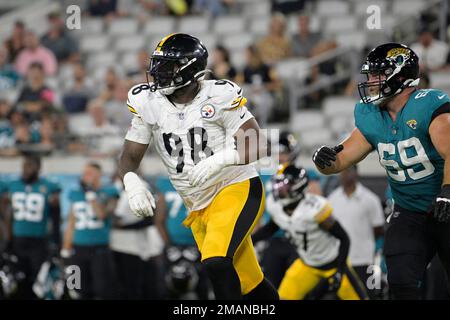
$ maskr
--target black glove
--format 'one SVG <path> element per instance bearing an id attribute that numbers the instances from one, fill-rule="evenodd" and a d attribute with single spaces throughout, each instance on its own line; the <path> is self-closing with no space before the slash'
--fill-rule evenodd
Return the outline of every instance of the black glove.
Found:
<path id="1" fill-rule="evenodd" d="M 344 149 L 343 145 L 339 145 L 334 147 L 323 146 L 318 149 L 317 149 L 312 158 L 313 162 L 320 168 L 323 169 L 327 166 L 331 166 L 331 162 L 337 161 L 336 160 L 336 155 Z"/>
<path id="2" fill-rule="evenodd" d="M 337 292 L 339 289 L 341 285 L 342 279 L 342 272 L 339 270 L 333 274 L 333 275 L 328 278 L 328 288 L 330 292 Z"/>
<path id="3" fill-rule="evenodd" d="M 441 191 L 439 195 L 436 197 L 433 207 L 433 214 L 435 219 L 439 222 L 447 223 L 450 222 L 450 184 L 448 184 L 443 186 Z"/>

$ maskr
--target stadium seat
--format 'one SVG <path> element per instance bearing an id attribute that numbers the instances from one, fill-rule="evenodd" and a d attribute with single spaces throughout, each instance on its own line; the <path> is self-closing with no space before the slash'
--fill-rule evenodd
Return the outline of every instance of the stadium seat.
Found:
<path id="1" fill-rule="evenodd" d="M 253 19 L 250 23 L 250 27 L 249 28 L 252 33 L 259 36 L 261 35 L 265 35 L 269 29 L 270 19 L 269 15 L 265 17 L 261 17 Z"/>
<path id="2" fill-rule="evenodd" d="M 147 45 L 145 37 L 144 37 L 140 35 L 131 35 L 127 36 L 122 36 L 117 39 L 114 44 L 115 50 L 116 50 L 120 52 L 133 51 L 137 51 L 143 48 Z"/>
<path id="3" fill-rule="evenodd" d="M 354 10 L 355 14 L 361 16 L 368 16 L 367 10 L 369 6 L 370 6 L 374 5 L 379 7 L 380 9 L 381 14 L 385 13 L 387 8 L 387 4 L 386 1 L 380 0 L 371 0 L 367 1 L 365 0 L 363 1 L 355 1 L 355 5 Z"/>
<path id="4" fill-rule="evenodd" d="M 130 35 L 137 34 L 138 30 L 138 23 L 135 19 L 123 18 L 119 18 L 121 19 L 114 20 L 111 24 L 109 28 L 109 34 L 114 35 Z"/>
<path id="5" fill-rule="evenodd" d="M 209 33 L 199 34 L 201 33 L 197 34 L 194 33 L 193 36 L 199 38 L 201 42 L 205 45 L 209 52 L 210 55 L 212 51 L 215 47 L 218 41 L 217 36 L 213 34 Z"/>
<path id="6" fill-rule="evenodd" d="M 450 87 L 450 79 L 449 72 L 433 72 L 431 73 L 430 74 L 430 86 L 433 87 L 443 90 L 448 90 Z"/>
<path id="7" fill-rule="evenodd" d="M 319 129 L 325 126 L 324 125 L 325 119 L 321 111 L 300 111 L 296 113 L 291 117 L 291 127 L 293 131 L 302 132 L 308 131 L 314 129 Z"/>
<path id="8" fill-rule="evenodd" d="M 251 34 L 247 33 L 243 33 L 239 34 L 233 34 L 225 36 L 222 42 L 222 43 L 230 52 L 236 50 L 241 50 L 246 48 L 251 44 L 253 43 L 253 37 Z"/>
<path id="9" fill-rule="evenodd" d="M 301 132 L 299 136 L 300 144 L 305 147 L 311 149 L 309 150 L 314 149 L 322 145 L 331 143 L 335 140 L 331 132 L 323 128 L 319 129 L 306 131 Z"/>
<path id="10" fill-rule="evenodd" d="M 327 0 L 323 1 L 318 1 L 317 3 L 316 14 L 322 17 L 334 16 L 345 15 L 349 13 L 349 2 L 336 0 Z"/>
<path id="11" fill-rule="evenodd" d="M 231 52 L 230 53 L 230 59 L 233 66 L 239 70 L 244 68 L 246 63 L 246 54 L 245 49 L 241 49 L 243 50 L 234 50 Z"/>
<path id="12" fill-rule="evenodd" d="M 392 2 L 392 13 L 395 15 L 399 16 L 403 16 L 420 15 L 422 10 L 426 3 L 425 1 L 419 0 L 397 0 Z"/>
<path id="13" fill-rule="evenodd" d="M 296 34 L 299 32 L 298 23 L 298 15 L 293 15 L 288 18 L 288 23 L 287 27 L 289 34 Z M 313 16 L 309 16 L 309 27 L 311 32 L 317 32 L 321 31 L 321 22 L 320 17 L 319 17 L 315 15 L 311 15 Z"/>
<path id="14" fill-rule="evenodd" d="M 71 31 L 71 35 L 72 33 L 77 37 L 82 37 L 90 35 L 98 35 L 102 33 L 104 29 L 104 22 L 102 18 L 98 18 L 86 17 L 87 18 L 83 18 L 82 25 L 81 29 L 76 29 Z"/>
<path id="15" fill-rule="evenodd" d="M 97 35 L 93 36 L 87 36 L 82 38 L 81 41 L 80 45 L 81 51 L 87 52 L 87 53 L 91 52 L 95 52 L 106 51 L 108 47 L 109 43 L 109 39 L 107 36 L 103 35 Z"/>
<path id="16" fill-rule="evenodd" d="M 271 5 L 270 1 L 264 0 L 260 0 L 262 1 L 253 2 L 245 4 L 243 10 L 243 15 L 247 17 L 253 17 L 258 16 L 265 17 L 270 16 L 271 12 Z"/>
<path id="17" fill-rule="evenodd" d="M 329 17 L 323 22 L 325 22 L 325 26 L 323 30 L 325 34 L 337 34 L 344 33 L 352 31 L 357 30 L 357 21 L 356 17 L 349 15 L 344 15 L 340 16 Z"/>
<path id="18" fill-rule="evenodd" d="M 117 56 L 115 52 L 113 51 L 109 51 L 107 52 L 93 53 L 88 56 L 87 59 L 87 65 L 88 69 L 91 69 L 101 67 L 106 67 L 112 65 L 117 62 Z"/>
<path id="19" fill-rule="evenodd" d="M 135 70 L 138 67 L 137 54 L 136 52 L 125 52 L 122 56 L 120 60 L 121 64 L 122 67 L 127 71 Z"/>
<path id="20" fill-rule="evenodd" d="M 218 35 L 227 34 L 240 33 L 244 31 L 245 23 L 244 17 L 238 16 L 222 16 L 224 17 L 219 17 L 215 19 L 213 25 L 213 29 L 214 33 Z"/>
<path id="21" fill-rule="evenodd" d="M 307 60 L 303 59 L 295 58 L 297 59 L 290 59 L 281 61 L 277 63 L 275 67 L 279 77 L 282 79 L 297 79 L 301 80 L 305 78 L 309 75 L 309 70 Z"/>
<path id="22" fill-rule="evenodd" d="M 175 30 L 175 19 L 171 17 L 153 17 L 146 22 L 143 28 L 143 33 L 147 35 L 151 35 L 170 34 Z"/>
<path id="23" fill-rule="evenodd" d="M 358 32 L 360 31 L 355 31 L 351 32 L 347 32 L 339 33 L 336 36 L 336 40 L 339 46 L 345 47 L 349 47 L 354 48 L 359 50 L 364 48 L 366 44 L 367 35 L 364 31 Z"/>
<path id="24" fill-rule="evenodd" d="M 191 34 L 205 33 L 210 32 L 209 27 L 209 21 L 208 17 L 204 16 L 199 16 L 195 17 L 186 17 L 180 20 L 180 22 L 178 28 L 178 32 L 181 32 Z"/>
<path id="25" fill-rule="evenodd" d="M 350 117 L 351 118 L 353 117 L 354 109 L 356 101 L 353 97 L 337 96 L 329 96 L 324 99 L 322 109 L 325 116 L 331 119 L 337 114 Z"/>

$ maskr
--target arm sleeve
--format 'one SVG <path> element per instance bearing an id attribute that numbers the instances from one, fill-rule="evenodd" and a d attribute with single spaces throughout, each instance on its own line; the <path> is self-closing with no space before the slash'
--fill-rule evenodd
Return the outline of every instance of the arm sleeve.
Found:
<path id="1" fill-rule="evenodd" d="M 330 234 L 331 234 L 335 237 L 340 240 L 339 253 L 337 259 L 337 266 L 338 270 L 342 271 L 346 263 L 346 260 L 349 252 L 350 244 L 350 240 L 346 232 L 337 220 L 336 219 L 333 225 L 329 230 Z"/>
<path id="2" fill-rule="evenodd" d="M 258 242 L 269 238 L 280 229 L 278 225 L 271 219 L 270 221 L 263 226 L 258 229 L 252 236 L 253 243 L 257 243 Z"/>

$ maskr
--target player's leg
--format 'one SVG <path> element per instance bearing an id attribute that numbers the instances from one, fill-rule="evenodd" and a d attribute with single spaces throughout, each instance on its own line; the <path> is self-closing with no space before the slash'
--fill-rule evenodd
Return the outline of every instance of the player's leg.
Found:
<path id="1" fill-rule="evenodd" d="M 277 288 L 278 288 L 283 278 L 286 271 L 297 257 L 296 251 L 294 246 L 290 243 L 288 239 L 280 237 L 274 237 L 269 239 L 267 248 L 263 252 L 261 264 L 265 277 Z"/>
<path id="2" fill-rule="evenodd" d="M 350 265 L 347 265 L 344 271 L 341 285 L 336 295 L 342 300 L 368 300 L 369 298 L 364 286 L 357 274 Z"/>
<path id="3" fill-rule="evenodd" d="M 208 273 L 218 299 L 239 299 L 242 294 L 247 294 L 262 282 L 263 276 L 255 255 L 245 254 L 250 260 L 246 262 L 238 263 L 237 265 L 258 265 L 258 268 L 240 270 L 236 270 L 236 264 L 241 258 L 235 259 L 235 255 L 245 239 L 249 237 L 263 211 L 264 205 L 264 192 L 262 183 L 258 176 L 246 181 L 228 186 L 221 190 L 210 205 L 206 209 L 204 213 L 207 222 L 207 227 L 203 245 L 199 248 L 202 255 L 202 261 Z M 260 280 L 255 283 L 248 283 L 243 279 Z M 249 272 L 253 274 L 247 278 L 239 279 Z M 249 246 L 254 250 L 250 240 Z"/>
<path id="4" fill-rule="evenodd" d="M 393 299 L 420 299 L 421 295 L 421 285 L 427 265 L 434 254 L 434 244 L 431 237 L 429 221 L 424 214 L 412 212 L 396 207 L 387 224 L 387 229 L 385 237 L 385 246 L 384 250 L 388 272 L 388 280 L 390 292 Z"/>
<path id="5" fill-rule="evenodd" d="M 101 299 L 116 299 L 119 294 L 116 278 L 116 273 L 114 261 L 110 249 L 106 246 L 97 246 L 92 249 L 91 266 L 92 283 L 94 298 Z"/>
<path id="6" fill-rule="evenodd" d="M 252 237 L 246 237 L 246 238 L 239 248 L 234 256 L 234 266 L 237 271 L 240 281 L 242 294 L 244 295 L 244 299 L 253 300 L 277 300 L 279 299 L 277 291 L 270 281 L 265 278 L 258 262 L 251 238 Z"/>
<path id="7" fill-rule="evenodd" d="M 446 279 L 445 279 L 447 283 L 442 285 L 441 291 L 445 293 L 446 291 L 447 299 L 450 295 L 448 291 L 450 287 L 450 281 L 449 283 L 450 277 L 450 224 L 444 223 L 433 222 L 433 229 L 435 233 L 436 239 L 436 243 L 438 255 L 442 263 L 442 265 L 446 272 Z"/>
<path id="8" fill-rule="evenodd" d="M 306 265 L 299 259 L 296 259 L 286 272 L 278 290 L 279 295 L 281 300 L 303 300 L 307 294 L 313 290 L 320 282 L 322 278 L 317 272 L 314 272 L 314 269 Z"/>

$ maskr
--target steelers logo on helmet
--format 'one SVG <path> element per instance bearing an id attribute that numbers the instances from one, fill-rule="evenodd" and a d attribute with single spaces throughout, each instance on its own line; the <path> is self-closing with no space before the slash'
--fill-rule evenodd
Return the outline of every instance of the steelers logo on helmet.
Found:
<path id="1" fill-rule="evenodd" d="M 201 109 L 201 113 L 202 117 L 208 119 L 212 118 L 215 114 L 215 110 L 214 106 L 210 105 L 204 105 Z"/>

